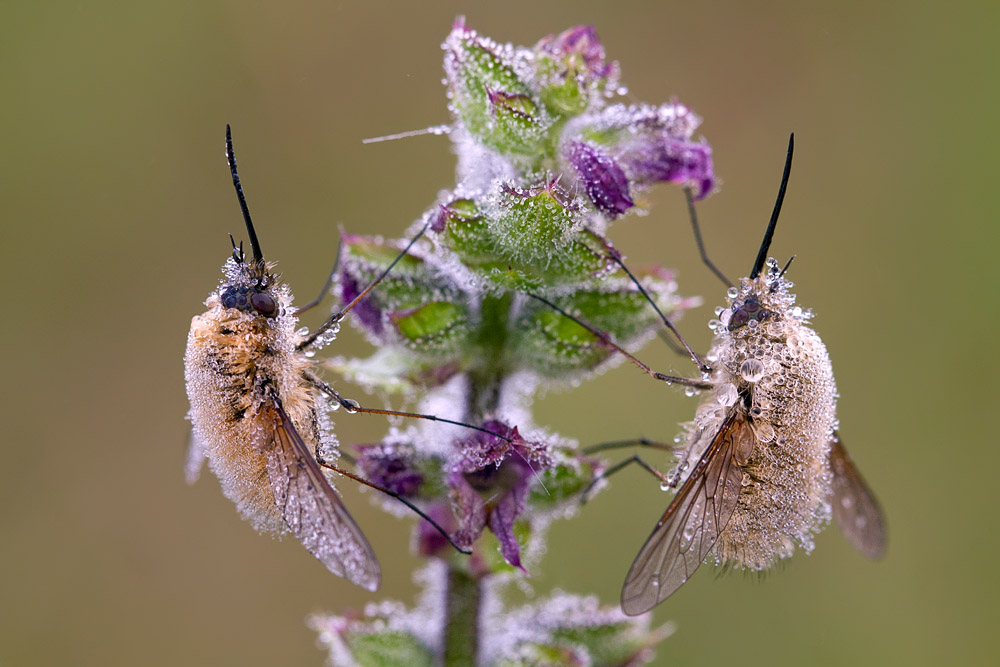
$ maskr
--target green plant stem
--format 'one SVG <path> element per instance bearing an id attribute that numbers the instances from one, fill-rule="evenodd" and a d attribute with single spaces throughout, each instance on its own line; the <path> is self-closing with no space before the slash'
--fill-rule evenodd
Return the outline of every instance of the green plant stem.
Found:
<path id="1" fill-rule="evenodd" d="M 478 361 L 469 370 L 471 395 L 467 407 L 468 412 L 467 417 L 471 419 L 480 419 L 487 415 L 493 414 L 499 401 L 499 394 L 504 372 L 503 363 L 503 353 L 507 340 L 511 306 L 513 298 L 509 293 L 499 297 L 483 296 L 480 308 L 481 318 L 480 335 L 477 344 L 480 354 Z"/>
<path id="2" fill-rule="evenodd" d="M 468 570 L 451 563 L 449 567 L 447 583 L 446 606 L 446 616 L 444 632 L 444 666 L 449 667 L 466 667 L 478 664 L 478 638 L 481 595 L 480 582 Z"/>

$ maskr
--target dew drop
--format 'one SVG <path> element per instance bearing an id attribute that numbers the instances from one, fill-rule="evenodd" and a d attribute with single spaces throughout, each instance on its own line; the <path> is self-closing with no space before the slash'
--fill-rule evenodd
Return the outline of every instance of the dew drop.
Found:
<path id="1" fill-rule="evenodd" d="M 742 363 L 739 370 L 740 374 L 747 382 L 754 383 L 758 382 L 764 376 L 764 366 L 762 362 L 757 359 L 748 359 Z"/>
<path id="2" fill-rule="evenodd" d="M 739 294 L 739 290 L 735 287 L 730 287 L 727 292 L 727 296 L 731 299 L 735 299 L 738 295 Z"/>
<path id="3" fill-rule="evenodd" d="M 720 404 L 727 407 L 733 405 L 736 401 L 738 397 L 738 393 L 736 387 L 730 383 L 726 383 L 717 390 L 716 398 Z"/>
<path id="4" fill-rule="evenodd" d="M 669 482 L 662 482 L 661 481 L 660 486 L 661 491 L 669 491 L 673 488 Z"/>
<path id="5" fill-rule="evenodd" d="M 759 441 L 766 443 L 772 441 L 776 435 L 774 429 L 770 424 L 764 423 L 756 426 L 756 434 Z"/>

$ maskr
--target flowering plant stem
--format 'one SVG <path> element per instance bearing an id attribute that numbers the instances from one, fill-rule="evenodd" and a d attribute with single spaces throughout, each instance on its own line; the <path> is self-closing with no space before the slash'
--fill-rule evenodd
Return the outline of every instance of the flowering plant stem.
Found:
<path id="1" fill-rule="evenodd" d="M 606 463 L 571 440 L 532 423 L 530 409 L 537 388 L 573 387 L 621 359 L 616 350 L 635 349 L 661 326 L 643 291 L 672 319 L 699 301 L 677 296 L 673 273 L 657 266 L 629 275 L 615 259 L 619 253 L 606 235 L 611 222 L 643 209 L 643 191 L 662 181 L 683 186 L 702 199 L 715 186 L 709 145 L 692 137 L 701 120 L 678 102 L 660 105 L 624 104 L 618 64 L 608 60 L 593 28 L 582 25 L 544 38 L 531 48 L 497 44 L 458 20 L 444 44 L 452 140 L 458 159 L 457 186 L 443 193 L 417 224 L 427 235 L 399 256 L 401 243 L 344 234 L 337 279 L 340 301 L 350 304 L 375 277 L 393 266 L 377 288 L 358 301 L 351 319 L 379 350 L 368 360 L 330 359 L 326 367 L 369 386 L 422 397 L 422 411 L 473 427 L 464 431 L 429 423 L 394 429 L 381 443 L 356 445 L 359 473 L 426 511 L 467 555 L 456 553 L 440 533 L 418 523 L 415 547 L 431 564 L 417 575 L 425 593 L 413 610 L 393 601 L 369 605 L 364 614 L 316 617 L 312 620 L 335 665 L 427 665 L 505 667 L 517 665 L 641 665 L 653 659 L 652 647 L 670 632 L 650 627 L 650 617 L 628 618 L 616 607 L 601 607 L 597 599 L 557 591 L 510 609 L 517 587 L 507 585 L 537 566 L 550 522 L 576 515 L 584 495 L 598 489 Z"/>
<path id="2" fill-rule="evenodd" d="M 480 606 L 482 595 L 481 580 L 472 575 L 468 569 L 458 566 L 453 562 L 448 565 L 446 601 L 446 617 L 444 629 L 444 664 L 448 667 L 456 667 L 478 664 L 478 641 L 480 614 Z"/>

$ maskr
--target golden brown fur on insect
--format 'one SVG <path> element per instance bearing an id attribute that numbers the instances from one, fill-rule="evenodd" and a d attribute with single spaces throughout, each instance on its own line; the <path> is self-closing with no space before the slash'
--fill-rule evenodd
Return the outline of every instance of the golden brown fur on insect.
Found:
<path id="1" fill-rule="evenodd" d="M 302 376 L 312 365 L 311 359 L 295 349 L 301 338 L 296 332 L 297 319 L 292 313 L 292 297 L 287 287 L 269 273 L 272 264 L 262 268 L 237 264 L 231 260 L 225 265 L 230 284 L 250 283 L 254 279 L 266 280 L 267 291 L 278 304 L 278 315 L 272 318 L 221 305 L 221 294 L 227 285 L 212 293 L 205 302 L 208 311 L 192 319 L 185 358 L 186 378 L 195 439 L 199 441 L 210 467 L 219 479 L 225 495 L 235 502 L 240 512 L 259 530 L 286 532 L 287 528 L 276 507 L 262 450 L 270 425 L 261 413 L 266 405 L 264 391 L 269 386 L 276 391 L 300 435 L 311 448 L 315 448 L 321 436 L 316 414 L 316 394 Z"/>
<path id="2" fill-rule="evenodd" d="M 730 409 L 737 409 L 747 416 L 756 437 L 752 452 L 742 466 L 743 484 L 734 514 L 713 548 L 718 561 L 755 570 L 770 568 L 777 560 L 791 556 L 796 546 L 809 551 L 813 546 L 813 536 L 830 517 L 829 497 L 830 489 L 829 448 L 836 422 L 836 389 L 828 353 L 821 339 L 807 324 L 810 314 L 794 306 L 795 297 L 787 291 L 791 284 L 778 274 L 774 261 L 754 280 L 745 279 L 736 296 L 730 298 L 708 357 L 715 369 L 712 376 L 713 387 L 703 400 L 692 436 L 703 434 L 693 448 L 688 462 L 696 462 Z M 749 298 L 755 298 L 767 316 L 729 331 L 729 324 L 735 310 Z"/>

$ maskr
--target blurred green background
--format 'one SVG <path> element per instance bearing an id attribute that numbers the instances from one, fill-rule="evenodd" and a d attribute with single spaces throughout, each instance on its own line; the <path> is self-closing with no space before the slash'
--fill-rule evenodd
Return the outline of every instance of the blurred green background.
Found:
<path id="1" fill-rule="evenodd" d="M 304 617 L 385 598 L 412 600 L 408 530 L 348 486 L 345 500 L 371 539 L 386 571 L 383 589 L 374 597 L 327 574 L 297 543 L 260 537 L 238 517 L 210 474 L 188 488 L 181 473 L 188 432 L 181 359 L 189 322 L 216 281 L 232 233 L 244 234 L 222 153 L 225 122 L 233 123 L 242 175 L 264 248 L 303 300 L 313 296 L 332 260 L 339 230 L 397 236 L 454 180 L 448 139 L 429 136 L 365 147 L 360 139 L 447 122 L 439 45 L 459 12 L 488 36 L 524 44 L 577 23 L 594 23 L 636 101 L 661 102 L 675 96 L 703 116 L 723 188 L 699 209 L 710 254 L 731 275 L 747 273 L 773 202 L 789 130 L 797 132 L 796 162 L 772 254 L 799 257 L 790 271 L 803 305 L 812 307 L 838 373 L 842 435 L 889 514 L 892 543 L 884 563 L 865 562 L 833 529 L 824 531 L 812 556 L 799 556 L 761 583 L 738 574 L 716 579 L 707 567 L 654 615 L 679 629 L 662 647 L 656 664 L 990 664 L 998 621 L 995 498 L 996 439 L 988 419 L 997 411 L 996 292 L 998 101 L 995 4 L 838 2 L 821 9 L 799 3 L 535 2 L 501 3 L 8 2 L 0 10 L 1 145 L 0 244 L 5 257 L 3 460 L 0 466 L 0 665 L 322 664 Z M 555 524 L 547 555 L 531 581 L 541 593 L 557 587 L 615 602 L 625 570 L 667 501 L 656 484 L 635 469 L 622 475 L 575 520 Z M 669 439 L 694 410 L 694 401 L 622 366 L 577 390 L 546 396 L 537 406 L 538 422 L 589 442 L 638 435 Z M 706 322 L 724 290 L 698 261 L 679 190 L 655 190 L 653 214 L 616 223 L 610 235 L 635 264 L 658 262 L 678 268 L 682 291 L 705 296 L 707 304 L 681 324 L 700 349 L 709 343 Z M 374 440 L 386 429 L 380 418 L 340 416 L 337 425 L 342 442 Z M 661 370 L 690 370 L 655 341 L 641 355 Z M 365 355 L 362 337 L 347 330 L 333 350 Z"/>

